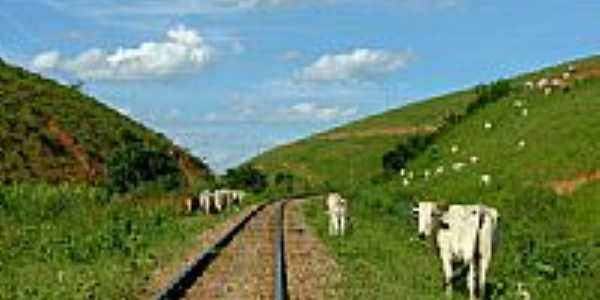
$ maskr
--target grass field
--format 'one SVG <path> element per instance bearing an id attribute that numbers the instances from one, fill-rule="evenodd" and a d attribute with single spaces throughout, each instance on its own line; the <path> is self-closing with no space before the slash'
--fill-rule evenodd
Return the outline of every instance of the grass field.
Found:
<path id="1" fill-rule="evenodd" d="M 517 284 L 522 283 L 535 299 L 600 299 L 600 294 L 595 287 L 600 283 L 600 223 L 596 220 L 600 212 L 600 182 L 597 173 L 600 168 L 600 81 L 600 59 L 594 57 L 575 62 L 578 69 L 571 91 L 554 93 L 550 96 L 520 88 L 525 80 L 560 74 L 567 68 L 563 65 L 521 76 L 510 81 L 514 88 L 508 96 L 471 113 L 437 137 L 427 148 L 408 163 L 407 168 L 417 174 L 408 187 L 403 187 L 401 177 L 397 174 L 388 180 L 372 181 L 373 176 L 382 173 L 381 156 L 401 141 L 401 137 L 382 136 L 365 138 L 359 133 L 392 126 L 439 125 L 440 115 L 450 107 L 460 110 L 475 97 L 468 91 L 409 106 L 340 128 L 333 132 L 346 132 L 339 141 L 325 142 L 318 135 L 267 153 L 255 160 L 269 170 L 292 165 L 301 174 L 318 174 L 320 179 L 329 181 L 351 201 L 352 231 L 347 237 L 335 240 L 326 236 L 326 220 L 319 203 L 308 204 L 305 212 L 337 257 L 344 270 L 345 299 L 440 299 L 441 295 L 441 267 L 432 246 L 415 241 L 416 224 L 410 215 L 410 207 L 415 201 L 426 200 L 456 203 L 482 202 L 498 208 L 501 214 L 500 241 L 489 275 L 489 299 L 516 299 Z M 432 171 L 443 165 L 446 171 L 426 181 L 423 177 L 425 169 Z M 451 165 L 456 162 L 468 162 L 461 172 L 452 171 Z M 481 184 L 482 174 L 491 174 L 492 181 L 488 187 Z M 527 116 L 513 106 L 518 99 L 528 110 Z M 571 187 L 568 193 L 556 193 L 557 183 Z M 479 156 L 481 160 L 478 164 L 468 164 L 471 155 Z M 492 130 L 484 130 L 484 122 L 492 122 Z M 454 144 L 461 150 L 453 155 L 450 150 Z M 348 167 L 349 161 L 359 161 L 352 170 Z M 343 153 L 335 160 L 321 157 L 335 157 L 334 153 Z M 465 290 L 454 298 L 465 299 Z M 525 147 L 517 147 L 520 140 L 525 141 Z M 323 143 L 319 152 L 316 145 Z"/>
<path id="2" fill-rule="evenodd" d="M 27 185 L 0 186 L 0 271 L 0 299 L 136 299 L 146 285 L 150 274 L 160 265 L 179 265 L 184 254 L 199 233 L 211 226 L 226 219 L 233 211 L 221 215 L 208 217 L 203 215 L 182 216 L 174 194 L 156 198 L 117 200 L 110 201 L 109 196 L 103 189 L 68 185 L 55 187 L 44 185 Z"/>

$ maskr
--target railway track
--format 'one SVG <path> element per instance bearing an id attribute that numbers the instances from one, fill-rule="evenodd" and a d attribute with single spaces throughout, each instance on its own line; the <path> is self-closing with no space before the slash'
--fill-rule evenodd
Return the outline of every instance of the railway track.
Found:
<path id="1" fill-rule="evenodd" d="M 166 287 L 153 298 L 158 300 L 173 299 L 274 299 L 281 300 L 288 299 L 285 246 L 284 213 L 286 199 L 270 204 L 265 204 L 258 206 L 233 227 L 213 245 L 201 253 Z"/>

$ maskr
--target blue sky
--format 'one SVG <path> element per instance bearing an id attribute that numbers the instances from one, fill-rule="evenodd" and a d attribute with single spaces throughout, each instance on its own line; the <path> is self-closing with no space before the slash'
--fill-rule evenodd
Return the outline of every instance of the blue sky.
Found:
<path id="1" fill-rule="evenodd" d="M 217 171 L 236 165 L 260 151 L 353 120 L 421 99 L 578 57 L 597 54 L 600 46 L 600 2 L 588 0 L 504 1 L 442 0 L 51 0 L 0 0 L 0 57 L 68 84 L 83 79 L 85 91 L 147 125 L 162 132 L 207 160 Z"/>

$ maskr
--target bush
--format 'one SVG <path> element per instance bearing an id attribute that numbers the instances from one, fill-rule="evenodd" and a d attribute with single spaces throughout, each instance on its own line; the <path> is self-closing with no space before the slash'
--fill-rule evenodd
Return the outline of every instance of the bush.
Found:
<path id="1" fill-rule="evenodd" d="M 411 159 L 417 156 L 418 154 L 426 149 L 432 141 L 432 136 L 415 135 L 410 137 L 404 142 L 397 145 L 396 149 L 389 152 L 385 153 L 382 159 L 382 164 L 385 172 L 390 173 L 394 173 L 405 167 L 406 163 Z"/>
<path id="2" fill-rule="evenodd" d="M 480 85 L 475 88 L 477 94 L 477 98 L 474 102 L 470 103 L 467 109 L 467 113 L 469 114 L 481 108 L 490 103 L 496 102 L 500 99 L 509 95 L 512 89 L 509 80 L 500 80 L 487 85 Z"/>
<path id="3" fill-rule="evenodd" d="M 160 181 L 166 189 L 173 189 L 178 187 L 180 183 L 180 175 L 177 163 L 173 158 L 157 150 L 145 146 L 139 143 L 134 143 L 119 150 L 110 157 L 107 164 L 108 182 L 109 187 L 114 191 L 121 193 L 131 190 L 145 182 Z"/>
<path id="4" fill-rule="evenodd" d="M 255 193 L 259 193 L 265 190 L 268 184 L 267 181 L 267 176 L 262 172 L 250 164 L 249 164 L 233 169 L 228 169 L 223 177 L 223 180 L 226 185 L 232 188 L 241 189 L 247 190 Z"/>
<path id="5" fill-rule="evenodd" d="M 275 175 L 274 180 L 274 185 L 279 189 L 283 190 L 288 193 L 293 193 L 294 191 L 294 181 L 295 179 L 293 174 L 283 172 L 279 172 Z"/>

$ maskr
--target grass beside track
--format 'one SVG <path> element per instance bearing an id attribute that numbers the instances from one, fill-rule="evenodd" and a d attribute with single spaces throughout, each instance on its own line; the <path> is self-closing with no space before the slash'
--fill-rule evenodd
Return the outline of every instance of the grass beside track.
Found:
<path id="1" fill-rule="evenodd" d="M 577 183 L 578 179 L 600 171 L 600 69 L 600 57 L 576 61 L 579 71 L 576 76 L 592 76 L 574 83 L 569 93 L 556 92 L 549 96 L 521 89 L 524 80 L 560 75 L 566 68 L 565 64 L 510 80 L 515 88 L 509 95 L 474 112 L 450 128 L 406 166 L 417 174 L 408 187 L 403 187 L 401 176 L 395 174 L 391 179 L 369 182 L 370 177 L 350 185 L 348 173 L 339 170 L 351 160 L 347 155 L 323 165 L 320 157 L 311 161 L 301 148 L 303 144 L 314 144 L 319 136 L 267 153 L 256 161 L 281 158 L 277 163 L 283 166 L 286 162 L 285 153 L 295 153 L 291 158 L 306 156 L 307 173 L 317 170 L 336 170 L 324 174 L 324 180 L 338 180 L 335 185 L 350 202 L 352 225 L 350 234 L 343 238 L 327 237 L 327 220 L 319 204 L 311 203 L 306 208 L 307 217 L 319 230 L 322 237 L 336 254 L 344 272 L 344 285 L 347 299 L 441 299 L 441 266 L 431 246 L 413 241 L 417 227 L 409 212 L 413 202 L 426 200 L 453 203 L 470 203 L 481 202 L 496 207 L 501 214 L 499 243 L 489 273 L 489 299 L 517 299 L 517 284 L 522 283 L 535 299 L 600 299 L 600 221 L 600 182 L 597 178 Z M 365 142 L 360 145 L 365 152 L 356 153 L 354 157 L 371 157 L 381 150 L 380 146 Z M 573 181 L 573 192 L 559 195 L 553 191 L 553 182 Z M 409 105 L 403 115 L 402 109 L 377 116 L 380 120 L 402 118 L 414 108 Z M 451 165 L 456 162 L 468 162 L 472 154 L 481 158 L 478 164 L 469 164 L 460 172 L 453 171 Z M 382 168 L 380 162 L 361 165 L 368 170 L 354 170 L 355 174 L 371 174 Z M 425 170 L 433 171 L 440 166 L 445 166 L 445 172 L 426 181 L 423 175 Z M 360 121 L 337 130 L 363 131 Z M 490 174 L 492 179 L 490 186 L 481 185 L 482 174 Z M 518 99 L 528 110 L 527 116 L 523 116 L 522 109 L 513 107 Z M 362 142 L 350 135 L 344 145 Z M 467 299 L 465 290 L 456 293 L 455 299 Z M 493 124 L 492 130 L 483 130 L 487 120 Z M 459 145 L 459 153 L 451 153 L 451 145 Z M 332 144 L 328 150 L 335 153 L 339 144 Z M 516 145 L 522 139 L 527 144 L 522 149 Z"/>
<path id="2" fill-rule="evenodd" d="M 28 185 L 0 186 L 0 299 L 135 299 L 147 284 L 150 275 L 158 265 L 180 264 L 181 258 L 199 233 L 230 216 L 233 210 L 221 215 L 207 217 L 203 215 L 183 216 L 174 197 L 136 201 L 109 201 L 108 195 L 103 189 L 68 185 L 56 187 L 44 185 Z"/>

